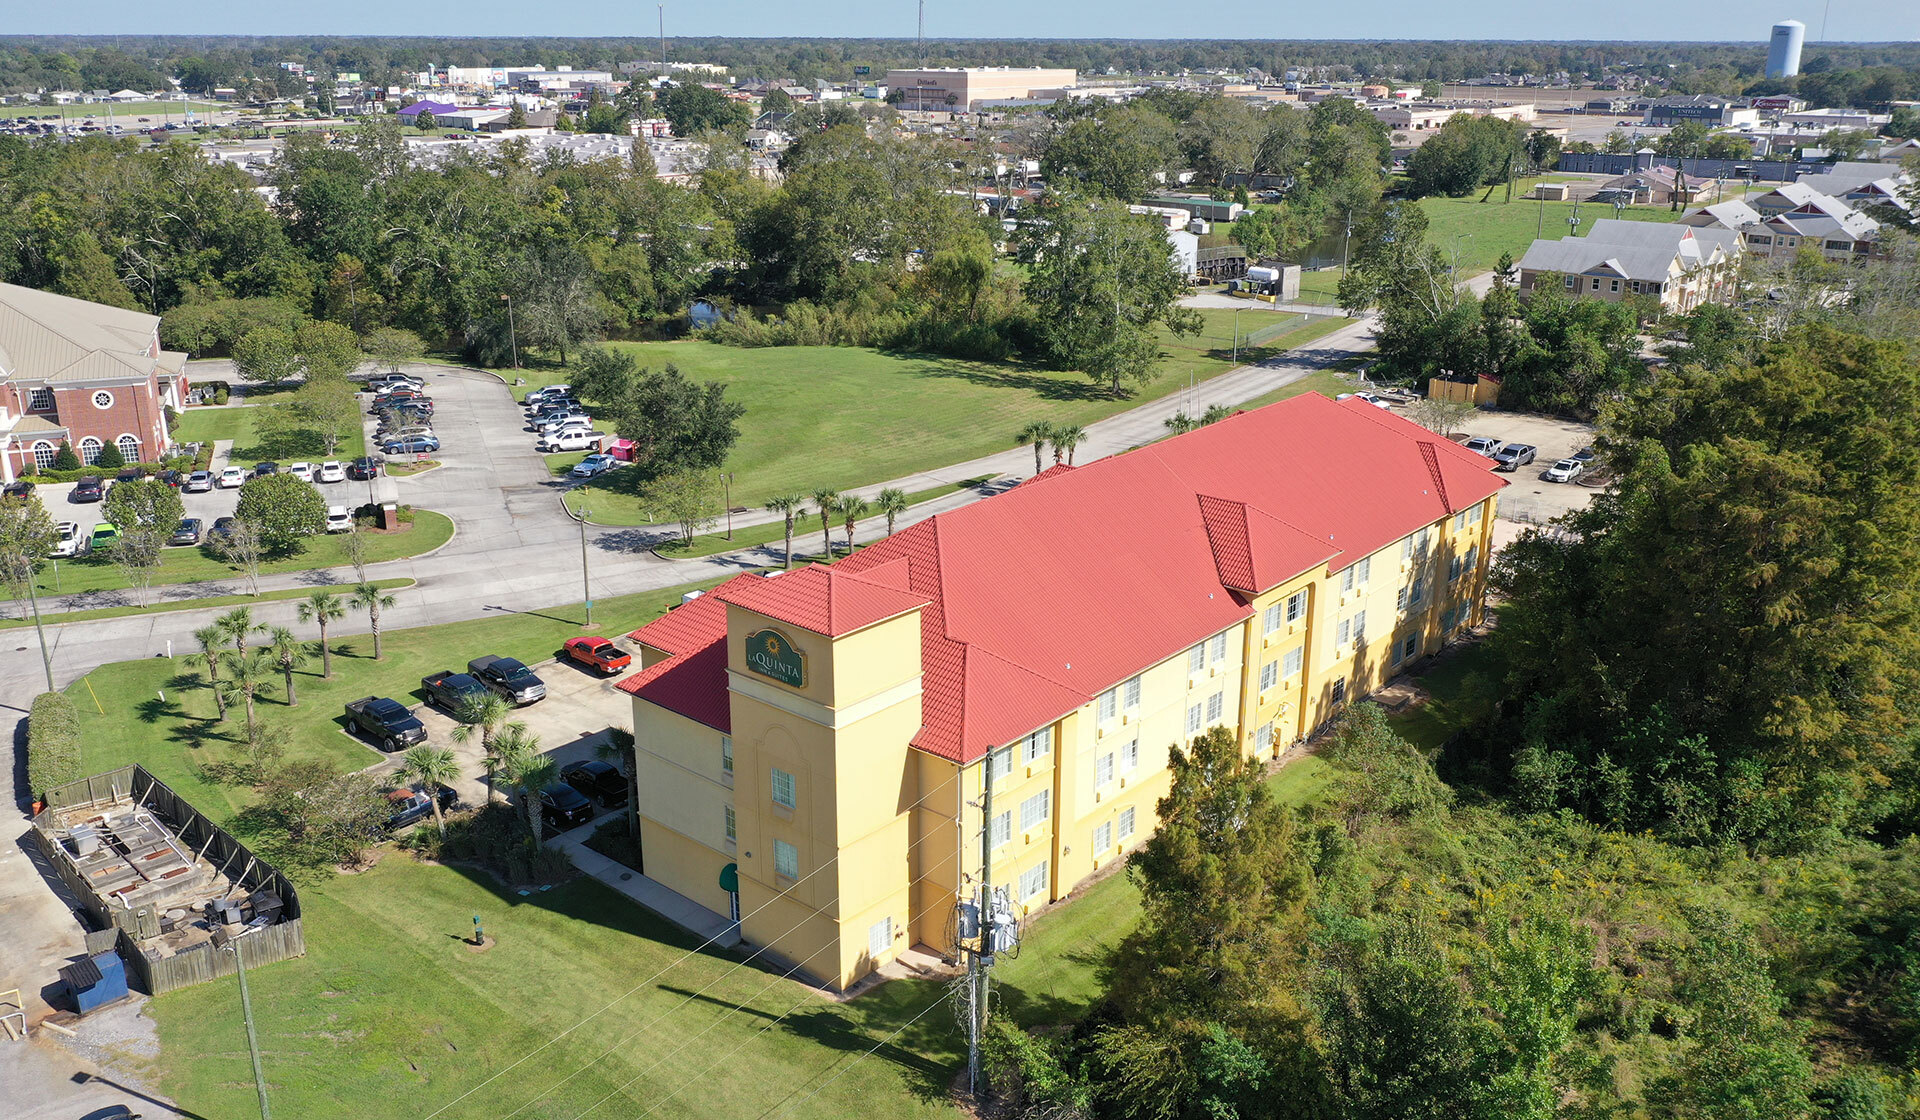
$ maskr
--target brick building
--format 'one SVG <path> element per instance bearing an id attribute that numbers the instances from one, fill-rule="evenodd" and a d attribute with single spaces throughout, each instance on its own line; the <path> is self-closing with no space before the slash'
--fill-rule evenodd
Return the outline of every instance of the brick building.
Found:
<path id="1" fill-rule="evenodd" d="M 51 465 L 62 441 L 69 442 L 84 463 L 91 464 L 107 445 L 115 445 L 127 461 L 155 461 L 169 444 L 163 408 L 180 409 L 188 388 L 183 353 L 161 350 L 158 338 L 158 317 L 10 284 L 0 284 L 0 481 L 7 482 Z"/>

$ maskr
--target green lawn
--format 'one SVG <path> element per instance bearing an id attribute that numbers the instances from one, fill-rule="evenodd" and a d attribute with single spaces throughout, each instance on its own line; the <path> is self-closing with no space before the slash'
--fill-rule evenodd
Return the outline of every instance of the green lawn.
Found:
<path id="1" fill-rule="evenodd" d="M 1233 368 L 1231 310 L 1213 311 L 1201 340 L 1165 338 L 1162 364 L 1154 380 L 1120 400 L 1076 373 L 839 347 L 737 348 L 700 341 L 619 344 L 650 365 L 676 364 L 693 379 L 725 381 L 730 399 L 746 405 L 741 437 L 727 466 L 735 473 L 733 500 L 736 505 L 756 506 L 775 494 L 830 486 L 841 489 L 885 480 L 1011 448 L 1014 433 L 1033 419 L 1085 425 L 1178 390 L 1192 377 L 1203 380 Z M 1334 319 L 1315 321 L 1265 339 L 1253 351 L 1241 350 L 1243 363 L 1319 337 L 1345 323 Z M 531 388 L 568 379 L 565 370 L 523 371 Z M 589 489 L 618 485 L 618 471 Z M 1243 334 L 1254 329 L 1247 316 L 1252 312 L 1242 315 Z"/>
<path id="2" fill-rule="evenodd" d="M 589 519 L 593 524 L 623 526 L 658 525 L 663 523 L 650 519 L 640 496 L 631 485 L 619 485 L 625 472 L 619 471 L 604 477 L 609 485 L 596 486 L 587 496 L 575 490 L 562 497 L 570 510 L 579 513 L 581 496 L 588 498 Z M 655 550 L 663 556 L 675 559 L 703 557 L 783 541 L 784 522 L 737 527 L 731 540 L 725 535 L 723 518 L 713 532 L 697 535 L 692 546 L 665 545 Z M 988 482 L 992 476 L 980 477 L 910 492 L 907 497 L 909 504 L 917 504 Z M 819 536 L 819 525 L 816 519 L 797 522 L 795 530 L 796 563 L 808 550 L 807 545 Z M 878 525 L 885 519 L 870 511 L 867 520 Z M 841 540 L 845 531 L 835 522 L 836 540 Z"/>
<path id="3" fill-rule="evenodd" d="M 265 601 L 305 597 L 311 590 L 302 588 L 263 592 L 258 597 L 242 594 L 183 599 L 167 599 L 151 607 L 127 606 L 42 614 L 41 621 L 45 623 L 61 623 L 182 610 L 195 610 L 215 607 L 249 605 Z M 410 587 L 415 581 L 408 578 L 373 581 L 376 586 L 386 589 Z M 0 620 L 0 630 L 34 625 L 30 617 Z"/>
<path id="4" fill-rule="evenodd" d="M 238 106 L 196 101 L 191 103 L 174 101 L 137 101 L 124 103 L 115 103 L 111 106 L 112 122 L 128 129 L 159 127 L 168 122 L 184 123 L 184 110 L 190 106 L 196 113 L 202 115 L 212 112 L 238 108 Z M 82 120 L 91 115 L 103 126 L 109 122 L 109 104 L 96 102 L 61 105 L 18 104 L 5 107 L 8 118 L 23 115 L 35 118 L 56 115 L 72 120 Z M 142 117 L 150 118 L 143 126 L 138 119 Z"/>
<path id="5" fill-rule="evenodd" d="M 1464 694 L 1463 686 L 1469 674 L 1490 669 L 1485 644 L 1475 643 L 1451 647 L 1445 657 L 1426 671 L 1418 682 L 1430 695 L 1429 701 L 1407 712 L 1390 716 L 1390 721 L 1398 734 L 1423 750 L 1437 749 L 1468 723 L 1474 714 L 1470 707 L 1471 701 Z"/>
<path id="6" fill-rule="evenodd" d="M 1451 261 L 1456 250 L 1459 273 L 1464 277 L 1494 268 L 1502 253 L 1509 253 L 1517 262 L 1535 238 L 1558 239 L 1568 234 L 1575 203 L 1542 201 L 1519 197 L 1532 189 L 1534 180 L 1523 180 L 1516 184 L 1514 202 L 1503 202 L 1504 189 L 1498 189 L 1485 204 L 1479 201 L 1484 189 L 1464 198 L 1425 198 L 1420 203 L 1429 220 L 1428 240 Z M 1660 222 L 1675 222 L 1685 213 L 1670 211 L 1666 205 L 1629 206 L 1617 215 L 1612 205 L 1588 203 L 1577 204 L 1582 236 L 1591 230 L 1593 221 L 1600 218 Z M 1337 285 L 1337 271 L 1319 274 L 1333 276 Z"/>
<path id="7" fill-rule="evenodd" d="M 265 460 L 284 462 L 330 458 L 348 460 L 365 454 L 364 429 L 357 423 L 343 436 L 333 456 L 326 455 L 320 435 L 312 430 L 298 429 L 265 439 L 256 430 L 257 406 L 193 407 L 181 415 L 172 437 L 179 443 L 233 440 L 232 462 L 246 465 Z"/>
<path id="8" fill-rule="evenodd" d="M 72 594 L 93 591 L 125 589 L 128 585 L 107 554 L 90 554 L 81 558 L 50 563 L 39 575 L 34 586 L 41 594 Z M 453 536 L 452 520 L 434 511 L 414 510 L 412 528 L 397 533 L 368 532 L 368 563 L 417 555 L 445 544 Z M 192 548 L 167 548 L 153 582 L 155 588 L 166 585 L 215 580 L 239 584 L 245 581 L 239 569 L 216 557 L 206 545 Z M 262 574 L 340 567 L 347 564 L 343 535 L 329 534 L 311 538 L 301 555 L 261 564 Z"/>

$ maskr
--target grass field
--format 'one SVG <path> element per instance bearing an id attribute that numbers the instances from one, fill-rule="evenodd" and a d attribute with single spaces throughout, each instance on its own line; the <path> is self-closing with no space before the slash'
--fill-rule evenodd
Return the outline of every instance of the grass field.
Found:
<path id="1" fill-rule="evenodd" d="M 89 555 L 81 558 L 50 563 L 38 576 L 34 587 L 39 593 L 69 595 L 94 591 L 121 591 L 128 585 L 107 554 Z M 367 534 L 369 563 L 417 555 L 446 543 L 453 536 L 452 520 L 436 512 L 415 509 L 413 527 L 402 532 Z M 237 568 L 219 559 L 204 545 L 196 548 L 169 548 L 163 551 L 162 563 L 152 582 L 156 591 L 163 586 L 216 580 L 243 587 L 244 577 Z M 261 564 L 262 574 L 340 567 L 347 564 L 343 535 L 329 534 L 311 538 L 303 554 Z"/>
<path id="2" fill-rule="evenodd" d="M 150 101 L 123 102 L 111 105 L 111 122 L 128 129 L 163 125 L 168 122 L 183 123 L 185 110 L 190 107 L 199 115 L 236 108 L 208 102 Z M 64 105 L 43 105 L 25 104 L 5 107 L 5 116 L 9 118 L 22 115 L 35 118 L 57 115 L 68 120 L 83 120 L 91 115 L 102 125 L 109 123 L 109 104 L 96 102 Z M 140 124 L 140 117 L 149 118 L 145 125 Z"/>
<path id="3" fill-rule="evenodd" d="M 1203 380 L 1233 368 L 1231 310 L 1210 313 L 1202 339 L 1166 339 L 1166 358 L 1154 379 L 1123 400 L 1075 373 L 838 347 L 737 348 L 700 341 L 620 344 L 651 366 L 673 363 L 695 380 L 725 381 L 730 398 L 747 406 L 741 437 L 727 466 L 734 472 L 733 503 L 753 507 L 774 495 L 826 486 L 842 489 L 881 481 L 1011 448 L 1014 433 L 1032 419 L 1085 425 L 1181 388 L 1190 376 Z M 1242 350 L 1242 363 L 1324 336 L 1346 321 L 1331 319 L 1312 322 L 1266 338 L 1253 351 Z M 528 388 L 568 380 L 565 370 L 527 371 Z M 617 471 L 589 489 L 619 486 Z M 1253 329 L 1244 313 L 1240 329 Z"/>
<path id="4" fill-rule="evenodd" d="M 194 598 L 168 599 L 151 607 L 127 606 L 42 614 L 41 621 L 49 624 L 93 620 L 140 614 L 254 604 L 266 601 L 305 597 L 311 590 L 303 588 L 263 592 L 257 596 L 239 594 Z M 375 586 L 385 589 L 411 587 L 415 581 L 408 578 L 373 581 Z M 29 617 L 0 620 L 0 630 L 33 625 L 33 618 Z"/>
<path id="5" fill-rule="evenodd" d="M 1575 203 L 1528 200 L 1519 196 L 1531 190 L 1534 180 L 1523 180 L 1515 185 L 1515 201 L 1503 203 L 1504 189 L 1497 189 L 1487 203 L 1478 201 L 1485 189 L 1465 198 L 1425 198 L 1420 203 L 1429 218 L 1428 240 L 1451 261 L 1456 251 L 1459 274 L 1463 277 L 1493 269 L 1502 253 L 1509 253 L 1517 263 L 1535 238 L 1558 239 L 1568 234 Z M 1676 222 L 1684 213 L 1669 210 L 1666 206 L 1630 206 L 1617 214 L 1611 204 L 1578 203 L 1579 232 L 1583 235 L 1591 229 L 1593 221 L 1600 218 L 1658 222 Z M 1320 275 L 1332 275 L 1337 285 L 1337 270 Z"/>
<path id="6" fill-rule="evenodd" d="M 296 429 L 271 437 L 261 437 L 256 428 L 257 406 L 231 406 L 222 408 L 192 408 L 182 414 L 173 434 L 174 441 L 182 443 L 233 440 L 233 462 L 249 464 L 267 460 L 282 462 L 331 458 L 346 460 L 366 454 L 363 426 L 355 424 L 345 433 L 333 455 L 325 456 L 320 435 L 312 430 Z"/>

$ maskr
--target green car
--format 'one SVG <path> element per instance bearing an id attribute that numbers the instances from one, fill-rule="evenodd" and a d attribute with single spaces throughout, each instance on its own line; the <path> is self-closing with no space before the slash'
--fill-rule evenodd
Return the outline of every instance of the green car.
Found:
<path id="1" fill-rule="evenodd" d="M 120 530 L 114 524 L 102 522 L 94 527 L 90 540 L 90 549 L 96 551 L 110 549 L 120 538 Z"/>

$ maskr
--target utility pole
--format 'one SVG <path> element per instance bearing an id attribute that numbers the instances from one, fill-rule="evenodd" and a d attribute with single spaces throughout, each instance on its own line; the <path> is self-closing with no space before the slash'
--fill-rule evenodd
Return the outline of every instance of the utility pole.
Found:
<path id="1" fill-rule="evenodd" d="M 590 628 L 592 624 L 591 617 L 593 603 L 590 583 L 587 533 L 587 520 L 591 510 L 583 503 L 580 511 L 579 522 L 582 566 L 584 611 L 585 611 L 584 625 Z"/>
<path id="2" fill-rule="evenodd" d="M 981 875 L 978 895 L 979 945 L 970 955 L 971 1012 L 968 1036 L 968 1060 L 969 1090 L 977 1099 L 984 1089 L 981 1061 L 981 1041 L 985 1033 L 990 971 L 994 944 L 993 901 L 991 884 L 993 755 L 991 751 L 982 761 L 982 785 Z"/>
<path id="3" fill-rule="evenodd" d="M 517 357 L 517 334 L 514 323 L 514 318 L 510 294 L 502 294 L 500 298 L 505 303 L 509 317 L 510 339 L 513 367 L 517 370 L 521 367 Z"/>
<path id="4" fill-rule="evenodd" d="M 234 955 L 240 990 L 243 1012 L 260 1112 L 261 1120 L 270 1120 L 268 1099 L 255 1026 L 251 1010 L 250 998 L 243 958 L 238 948 L 238 942 L 222 930 L 215 932 L 217 947 Z"/>
<path id="5" fill-rule="evenodd" d="M 725 495 L 724 501 L 726 508 L 726 537 L 730 542 L 733 538 L 733 531 L 731 523 L 731 511 L 730 488 L 733 472 L 722 472 L 723 483 Z"/>
<path id="6" fill-rule="evenodd" d="M 920 61 L 924 66 L 925 58 L 924 33 L 924 0 L 919 0 L 917 25 L 916 44 L 917 53 Z"/>
<path id="7" fill-rule="evenodd" d="M 26 582 L 27 590 L 33 614 L 35 627 L 39 641 L 48 692 L 56 691 L 53 675 L 51 669 L 50 655 L 34 588 L 34 574 L 29 566 Z M 55 567 L 57 579 L 57 562 Z"/>
<path id="8" fill-rule="evenodd" d="M 664 2 L 657 5 L 658 11 L 660 47 L 660 61 L 663 75 L 667 70 L 666 38 L 664 32 Z"/>

